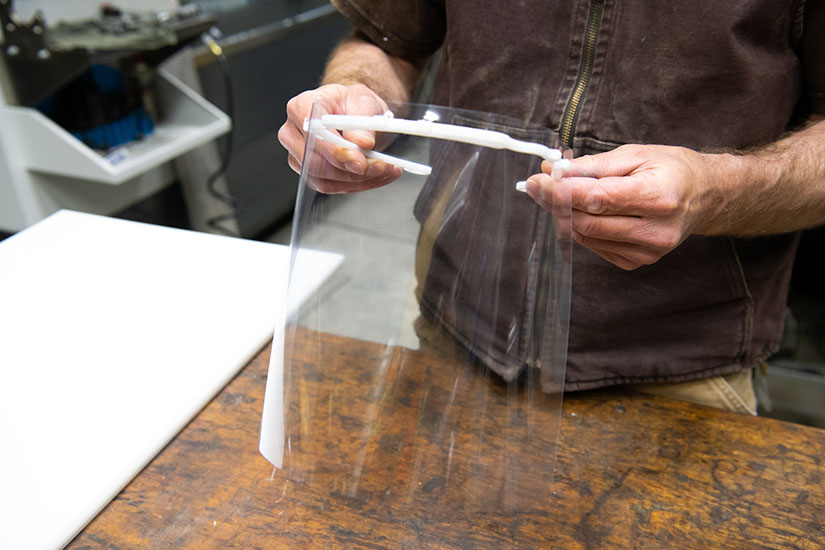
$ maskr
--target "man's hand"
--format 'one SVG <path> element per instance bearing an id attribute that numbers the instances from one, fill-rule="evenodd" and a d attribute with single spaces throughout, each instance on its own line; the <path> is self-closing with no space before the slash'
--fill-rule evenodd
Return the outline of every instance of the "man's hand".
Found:
<path id="1" fill-rule="evenodd" d="M 368 159 L 359 151 L 336 146 L 321 140 L 316 140 L 313 155 L 310 159 L 303 159 L 307 135 L 303 128 L 304 122 L 310 117 L 313 105 L 317 105 L 315 115 L 325 114 L 372 115 L 383 114 L 387 109 L 387 104 L 368 87 L 360 84 L 350 85 L 330 84 L 302 93 L 289 101 L 287 107 L 288 120 L 280 129 L 278 135 L 279 140 L 289 153 L 289 166 L 299 174 L 303 164 L 308 163 L 309 184 L 321 193 L 349 193 L 387 185 L 400 177 L 403 169 L 372 158 Z M 358 131 L 343 131 L 343 137 L 365 149 L 371 149 L 376 145 L 374 132 Z"/>
<path id="2" fill-rule="evenodd" d="M 627 145 L 606 153 L 575 159 L 559 180 L 550 177 L 551 167 L 546 161 L 542 166 L 543 172 L 528 179 L 527 192 L 541 206 L 551 212 L 561 204 L 571 204 L 572 218 L 560 221 L 563 230 L 569 230 L 574 241 L 586 247 L 608 261 L 627 270 L 654 263 L 676 247 L 697 228 L 708 170 L 706 163 L 711 155 L 704 155 L 682 147 Z"/>

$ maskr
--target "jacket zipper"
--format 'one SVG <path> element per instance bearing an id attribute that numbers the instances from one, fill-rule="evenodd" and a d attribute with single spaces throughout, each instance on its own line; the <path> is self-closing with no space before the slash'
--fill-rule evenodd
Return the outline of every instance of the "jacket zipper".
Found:
<path id="1" fill-rule="evenodd" d="M 559 133 L 563 143 L 572 149 L 575 129 L 582 98 L 589 82 L 593 68 L 599 27 L 603 9 L 604 0 L 592 0 L 589 13 L 583 53 L 577 80 L 561 121 Z"/>
<path id="2" fill-rule="evenodd" d="M 573 149 L 573 137 L 581 101 L 590 79 L 593 68 L 599 27 L 603 9 L 604 0 L 592 0 L 589 12 L 582 60 L 574 89 L 561 121 L 559 133 L 561 141 L 570 148 Z M 533 319 L 533 327 L 531 353 L 528 365 L 539 370 L 543 367 L 541 357 L 544 343 L 539 336 L 544 336 L 549 295 L 550 271 L 550 260 L 552 256 L 554 241 L 553 221 L 548 219 L 548 225 L 545 231 L 540 263 L 537 299 Z"/>

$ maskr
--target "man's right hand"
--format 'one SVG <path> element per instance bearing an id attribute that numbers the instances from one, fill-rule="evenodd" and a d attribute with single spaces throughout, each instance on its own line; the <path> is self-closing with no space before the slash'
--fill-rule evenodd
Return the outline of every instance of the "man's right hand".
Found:
<path id="1" fill-rule="evenodd" d="M 316 108 L 315 115 L 328 114 L 341 114 L 369 116 L 383 114 L 388 108 L 386 103 L 367 86 L 360 84 L 348 85 L 330 84 L 299 94 L 287 103 L 287 121 L 280 129 L 278 135 L 279 140 L 289 153 L 288 161 L 291 168 L 300 174 L 303 165 L 307 163 L 308 184 L 322 193 L 350 193 L 387 185 L 401 176 L 402 169 L 379 160 L 366 157 L 359 151 L 334 145 L 326 141 L 316 140 L 310 159 L 303 158 L 306 144 L 306 133 L 303 128 L 305 120 L 310 117 L 314 104 Z M 364 149 L 375 148 L 375 132 L 359 131 L 344 131 L 341 136 Z"/>

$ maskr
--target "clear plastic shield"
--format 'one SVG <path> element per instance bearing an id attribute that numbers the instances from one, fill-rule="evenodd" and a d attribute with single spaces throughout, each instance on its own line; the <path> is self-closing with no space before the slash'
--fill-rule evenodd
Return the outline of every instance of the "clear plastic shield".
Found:
<path id="1" fill-rule="evenodd" d="M 342 130 L 363 127 L 361 120 L 339 120 L 315 111 L 307 123 L 308 139 L 292 233 L 290 282 L 283 331 L 276 331 L 268 380 L 261 437 L 261 452 L 282 471 L 278 477 L 356 501 L 371 518 L 380 513 L 395 518 L 497 512 L 517 523 L 551 497 L 565 368 L 570 295 L 569 201 L 562 200 L 548 213 L 516 185 L 541 170 L 541 162 L 562 157 L 557 136 L 547 129 L 527 126 L 496 115 L 423 105 L 392 105 L 394 116 L 412 124 L 373 125 L 384 160 L 402 167 L 405 172 L 390 185 L 334 195 L 335 168 L 325 161 L 342 143 Z M 294 290 L 314 269 L 318 251 L 334 254 L 341 262 L 326 284 L 308 294 Z"/>

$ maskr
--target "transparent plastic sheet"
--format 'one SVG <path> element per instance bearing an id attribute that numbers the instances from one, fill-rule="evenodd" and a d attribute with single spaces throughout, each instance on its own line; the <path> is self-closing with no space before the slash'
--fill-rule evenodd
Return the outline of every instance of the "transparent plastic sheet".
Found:
<path id="1" fill-rule="evenodd" d="M 569 200 L 558 201 L 551 215 L 515 186 L 540 170 L 542 156 L 441 138 L 377 132 L 377 143 L 391 143 L 381 153 L 431 168 L 429 175 L 414 167 L 388 186 L 346 194 L 321 193 L 332 169 L 323 159 L 337 145 L 317 108 L 307 124 L 308 138 L 292 232 L 290 277 L 283 331 L 276 329 L 267 384 L 261 435 L 261 453 L 275 465 L 286 492 L 293 483 L 356 503 L 365 521 L 413 521 L 420 536 L 403 547 L 429 547 L 455 521 L 478 522 L 477 536 L 516 546 L 537 529 L 552 529 L 552 520 L 541 511 L 541 504 L 551 498 L 566 359 L 570 296 Z M 544 128 L 528 127 L 501 116 L 435 106 L 406 104 L 390 106 L 396 117 L 502 132 L 513 139 L 560 148 L 556 134 Z M 342 263 L 327 283 L 306 298 L 292 289 L 312 271 L 315 250 L 338 254 Z"/>

